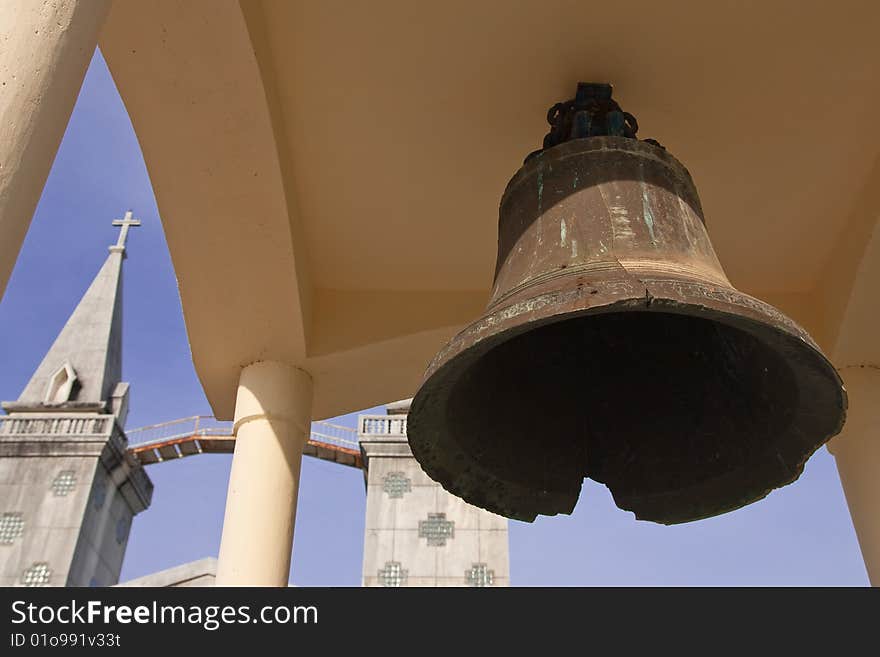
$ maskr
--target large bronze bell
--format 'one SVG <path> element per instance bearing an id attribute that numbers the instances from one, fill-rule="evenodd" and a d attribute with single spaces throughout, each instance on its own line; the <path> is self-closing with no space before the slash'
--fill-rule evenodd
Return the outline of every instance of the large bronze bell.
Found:
<path id="1" fill-rule="evenodd" d="M 510 181 L 501 199 L 497 264 L 493 293 L 484 315 L 453 338 L 431 363 L 410 410 L 408 432 L 411 449 L 427 474 L 467 502 L 508 517 L 531 521 L 539 514 L 571 513 L 585 476 L 607 485 L 619 507 L 634 512 L 637 518 L 672 524 L 709 517 L 742 507 L 797 479 L 811 453 L 842 429 L 847 399 L 838 373 L 803 329 L 776 309 L 733 288 L 721 268 L 707 234 L 698 195 L 688 171 L 657 142 L 636 140 L 636 122 L 612 101 L 610 85 L 581 84 L 576 98 L 550 108 L 551 131 L 542 150 L 532 154 Z"/>

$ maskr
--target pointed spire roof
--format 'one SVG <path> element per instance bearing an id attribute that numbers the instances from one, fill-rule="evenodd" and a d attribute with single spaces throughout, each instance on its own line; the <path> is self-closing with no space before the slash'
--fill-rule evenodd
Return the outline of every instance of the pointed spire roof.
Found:
<path id="1" fill-rule="evenodd" d="M 113 223 L 122 226 L 119 242 L 109 248 L 110 254 L 16 402 L 3 402 L 3 408 L 11 412 L 65 410 L 110 410 L 115 387 L 121 382 L 122 286 L 122 263 L 125 256 L 124 240 L 129 226 L 140 225 L 128 212 L 124 220 Z"/>

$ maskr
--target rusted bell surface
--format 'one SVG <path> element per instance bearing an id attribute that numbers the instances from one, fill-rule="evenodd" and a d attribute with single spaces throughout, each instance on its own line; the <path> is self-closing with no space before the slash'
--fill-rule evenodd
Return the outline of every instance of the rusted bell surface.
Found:
<path id="1" fill-rule="evenodd" d="M 509 183 L 501 200 L 498 254 L 493 294 L 484 315 L 457 335 L 432 361 L 409 414 L 408 433 L 412 451 L 427 474 L 465 501 L 508 517 L 524 520 L 573 511 L 585 476 L 607 485 L 619 507 L 643 519 L 672 524 L 713 516 L 751 503 L 800 476 L 808 456 L 842 428 L 847 400 L 838 374 L 803 329 L 774 308 L 731 287 L 708 239 L 698 196 L 688 171 L 660 146 L 617 135 L 568 140 L 531 156 Z"/>

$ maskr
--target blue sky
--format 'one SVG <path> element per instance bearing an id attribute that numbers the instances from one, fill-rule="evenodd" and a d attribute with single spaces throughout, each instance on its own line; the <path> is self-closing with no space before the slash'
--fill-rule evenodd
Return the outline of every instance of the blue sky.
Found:
<path id="1" fill-rule="evenodd" d="M 15 400 L 103 261 L 118 232 L 110 223 L 131 207 L 144 224 L 130 233 L 124 276 L 124 378 L 133 386 L 129 428 L 211 412 L 193 369 L 175 279 L 150 181 L 133 129 L 102 57 L 96 52 L 0 309 L 0 400 Z M 617 510 L 605 488 L 587 480 L 575 514 L 510 525 L 511 575 L 513 585 L 868 585 L 867 578 L 832 456 L 823 448 L 811 459 L 801 480 L 746 508 L 710 520 L 670 527 L 635 521 L 630 513 Z M 122 574 L 124 580 L 218 553 L 231 456 L 204 455 L 149 467 L 155 490 L 152 507 L 135 519 Z M 363 476 L 358 470 L 308 458 L 304 460 L 290 581 L 298 585 L 355 586 L 360 585 L 365 503 Z M 335 420 L 354 426 L 356 414 Z"/>

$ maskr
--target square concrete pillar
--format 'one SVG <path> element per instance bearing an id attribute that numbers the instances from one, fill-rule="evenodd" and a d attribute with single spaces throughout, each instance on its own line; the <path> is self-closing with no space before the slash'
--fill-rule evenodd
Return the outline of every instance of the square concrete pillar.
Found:
<path id="1" fill-rule="evenodd" d="M 410 450 L 406 436 L 407 402 L 389 405 L 389 415 L 364 415 L 359 417 L 359 440 L 364 459 L 367 494 L 363 572 L 363 586 L 509 586 L 508 519 L 470 505 L 446 491 L 424 473 Z"/>

